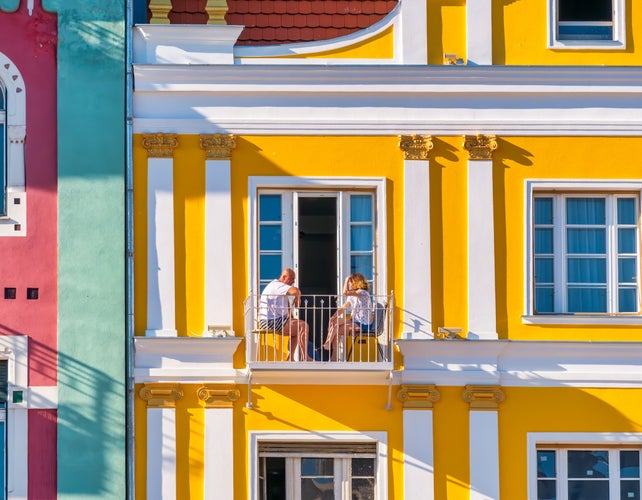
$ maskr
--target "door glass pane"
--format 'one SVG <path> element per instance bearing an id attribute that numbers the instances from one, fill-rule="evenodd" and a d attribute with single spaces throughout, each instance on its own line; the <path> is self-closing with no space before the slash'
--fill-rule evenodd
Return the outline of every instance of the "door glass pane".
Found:
<path id="1" fill-rule="evenodd" d="M 567 261 L 567 279 L 569 283 L 606 283 L 606 259 L 602 258 L 569 258 Z"/>
<path id="2" fill-rule="evenodd" d="M 260 195 L 259 200 L 259 220 L 263 222 L 270 221 L 274 222 L 281 221 L 281 195 L 275 194 L 273 195 Z"/>
<path id="3" fill-rule="evenodd" d="M 259 279 L 259 293 L 263 290 L 268 283 L 279 276 L 282 269 L 282 260 L 283 252 L 282 233 L 283 229 L 282 220 L 282 196 L 278 194 L 259 194 L 259 220 L 258 235 L 259 267 L 258 271 Z"/>
<path id="4" fill-rule="evenodd" d="M 568 198 L 566 201 L 566 224 L 589 225 L 605 225 L 605 198 Z"/>
<path id="5" fill-rule="evenodd" d="M 574 313 L 587 312 L 593 312 L 597 313 L 602 312 L 607 312 L 606 309 L 607 302 L 606 297 L 606 288 L 591 288 L 585 287 L 579 288 L 569 287 L 567 291 L 568 312 Z"/>
<path id="6" fill-rule="evenodd" d="M 636 238 L 637 230 L 634 228 L 618 228 L 618 253 L 622 254 L 625 253 L 631 253 L 631 254 L 636 252 Z"/>
<path id="7" fill-rule="evenodd" d="M 363 195 L 351 195 L 350 200 L 350 222 L 369 222 L 373 221 L 373 207 L 372 209 L 373 196 L 369 194 Z"/>
<path id="8" fill-rule="evenodd" d="M 544 224 L 547 225 L 553 225 L 553 198 L 535 198 L 534 205 L 534 218 L 535 224 L 540 225 Z"/>
<path id="9" fill-rule="evenodd" d="M 259 243 L 261 250 L 281 250 L 282 235 L 281 232 L 281 225 L 262 225 L 259 230 Z"/>
<path id="10" fill-rule="evenodd" d="M 279 277 L 281 270 L 281 255 L 274 255 L 269 254 L 265 255 L 260 255 L 260 280 L 262 281 L 266 280 L 270 281 Z"/>
<path id="11" fill-rule="evenodd" d="M 372 255 L 353 255 L 351 258 L 351 273 L 360 273 L 364 275 L 366 279 L 371 282 L 373 279 L 373 259 Z"/>
<path id="12" fill-rule="evenodd" d="M 260 500 L 282 500 L 286 498 L 286 477 L 285 458 L 281 457 L 267 457 L 261 459 L 260 469 L 262 473 L 259 479 L 260 491 Z"/>
<path id="13" fill-rule="evenodd" d="M 574 254 L 601 254 L 605 253 L 606 247 L 606 230 L 602 228 L 597 229 L 581 228 L 569 228 L 567 231 L 567 252 Z"/>
<path id="14" fill-rule="evenodd" d="M 629 224 L 633 225 L 637 224 L 636 215 L 636 198 L 619 198 L 617 201 L 617 224 Z"/>
<path id="15" fill-rule="evenodd" d="M 353 225 L 350 230 L 351 246 L 351 251 L 371 251 L 373 248 L 373 229 L 371 225 Z"/>
<path id="16" fill-rule="evenodd" d="M 301 458 L 301 500 L 331 500 L 335 498 L 334 493 L 334 459 L 330 458 L 304 458 Z"/>

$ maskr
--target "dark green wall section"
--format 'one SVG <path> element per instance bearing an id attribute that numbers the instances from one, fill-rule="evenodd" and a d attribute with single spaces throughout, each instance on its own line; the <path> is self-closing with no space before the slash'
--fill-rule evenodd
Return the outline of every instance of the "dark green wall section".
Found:
<path id="1" fill-rule="evenodd" d="M 125 49 L 126 9 L 125 0 L 43 0 L 43 8 L 57 13 L 59 30 L 58 53 L 58 127 L 59 305 L 58 498 L 107 499 L 122 500 L 126 498 L 125 345 L 125 196 L 124 192 L 126 161 L 125 138 Z"/>

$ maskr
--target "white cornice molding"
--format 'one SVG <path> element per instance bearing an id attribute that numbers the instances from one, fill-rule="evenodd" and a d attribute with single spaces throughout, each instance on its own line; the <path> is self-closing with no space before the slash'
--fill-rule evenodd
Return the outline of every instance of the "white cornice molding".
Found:
<path id="1" fill-rule="evenodd" d="M 135 65 L 134 133 L 156 132 L 319 135 L 323 134 L 356 135 L 440 134 L 445 135 L 473 134 L 534 135 L 595 135 L 634 136 L 642 134 L 642 67 L 468 67 L 446 66 L 336 66 Z"/>
<path id="2" fill-rule="evenodd" d="M 642 388 L 642 343 L 614 342 L 499 341 L 433 340 L 397 340 L 396 343 L 404 356 L 404 370 L 401 375 L 401 383 L 429 383 L 438 385 L 461 386 L 469 384 L 535 387 L 605 387 Z"/>

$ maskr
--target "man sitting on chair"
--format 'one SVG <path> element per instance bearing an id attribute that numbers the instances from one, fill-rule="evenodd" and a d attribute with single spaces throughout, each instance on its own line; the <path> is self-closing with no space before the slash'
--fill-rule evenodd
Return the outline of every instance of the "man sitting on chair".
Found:
<path id="1" fill-rule="evenodd" d="M 293 285 L 295 278 L 295 272 L 289 268 L 285 268 L 279 278 L 272 281 L 266 286 L 261 295 L 259 306 L 259 328 L 270 333 L 274 332 L 284 334 L 290 337 L 291 343 L 288 361 L 292 360 L 294 351 L 298 348 L 301 361 L 308 361 L 307 349 L 309 328 L 306 322 L 292 317 L 290 307 L 290 297 L 293 297 L 292 307 L 299 307 L 301 293 L 299 289 Z"/>

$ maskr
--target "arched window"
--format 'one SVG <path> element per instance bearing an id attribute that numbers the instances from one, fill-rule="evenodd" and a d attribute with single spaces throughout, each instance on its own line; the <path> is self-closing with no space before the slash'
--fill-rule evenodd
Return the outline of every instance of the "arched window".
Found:
<path id="1" fill-rule="evenodd" d="M 26 206 L 24 149 L 26 133 L 26 93 L 23 79 L 16 65 L 8 58 L 0 52 L 0 181 L 1 185 L 0 202 L 0 236 L 26 236 Z"/>

